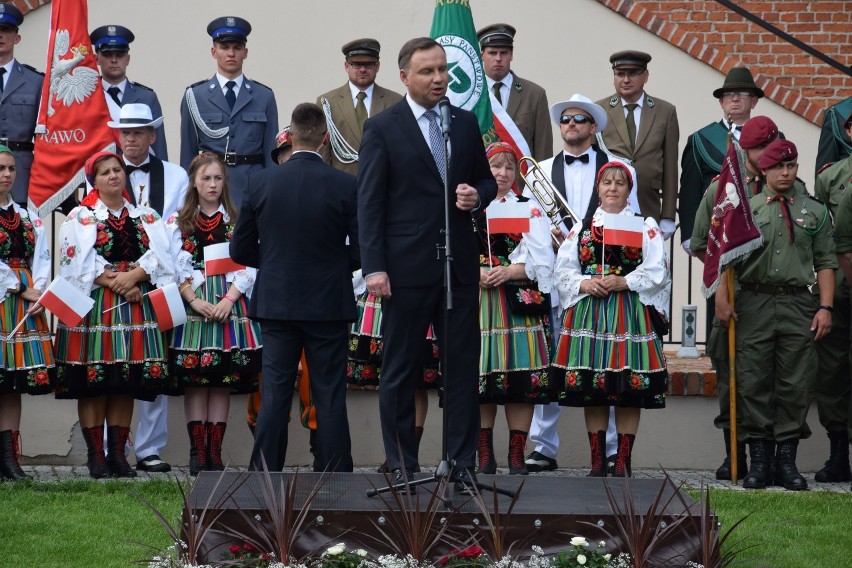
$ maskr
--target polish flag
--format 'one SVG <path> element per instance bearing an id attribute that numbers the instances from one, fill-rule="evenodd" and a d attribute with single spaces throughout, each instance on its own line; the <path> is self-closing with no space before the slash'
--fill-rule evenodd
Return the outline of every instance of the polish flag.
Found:
<path id="1" fill-rule="evenodd" d="M 174 282 L 147 294 L 156 315 L 160 330 L 164 332 L 175 327 L 182 325 L 187 322 L 185 307 L 178 288 Z"/>
<path id="2" fill-rule="evenodd" d="M 62 277 L 56 277 L 38 301 L 38 303 L 54 314 L 62 323 L 69 327 L 74 327 L 78 325 L 94 306 L 94 300 L 69 283 Z"/>
<path id="3" fill-rule="evenodd" d="M 245 266 L 236 263 L 230 257 L 228 242 L 204 246 L 205 275 L 209 276 L 229 273 L 245 269 Z"/>
<path id="4" fill-rule="evenodd" d="M 641 216 L 604 213 L 604 232 L 603 241 L 605 245 L 616 245 L 641 248 L 643 243 L 644 221 Z"/>
<path id="5" fill-rule="evenodd" d="M 530 211 L 528 202 L 493 202 L 486 208 L 486 215 L 489 233 L 528 233 L 530 230 Z"/>

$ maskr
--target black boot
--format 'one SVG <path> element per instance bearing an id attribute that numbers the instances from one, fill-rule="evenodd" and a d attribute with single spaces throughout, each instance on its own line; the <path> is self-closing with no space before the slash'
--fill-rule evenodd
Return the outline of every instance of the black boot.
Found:
<path id="1" fill-rule="evenodd" d="M 510 475 L 528 475 L 529 473 L 525 463 L 525 449 L 528 433 L 520 430 L 510 430 L 509 450 L 508 454 L 509 472 Z"/>
<path id="2" fill-rule="evenodd" d="M 222 443 L 226 427 L 226 423 L 222 422 L 213 423 L 209 422 L 206 423 L 207 439 L 207 462 L 209 471 L 223 471 L 225 468 L 221 458 Z"/>
<path id="3" fill-rule="evenodd" d="M 807 480 L 797 471 L 796 460 L 798 443 L 798 439 L 794 439 L 778 442 L 776 453 L 776 469 L 774 473 L 774 477 L 777 485 L 780 485 L 789 490 L 793 491 L 808 490 Z"/>
<path id="4" fill-rule="evenodd" d="M 606 477 L 607 473 L 607 463 L 605 458 L 606 444 L 606 431 L 598 431 L 596 432 L 588 432 L 589 443 L 591 456 L 591 470 L 586 477 Z"/>
<path id="5" fill-rule="evenodd" d="M 119 477 L 132 478 L 137 476 L 137 472 L 128 464 L 125 454 L 125 446 L 129 436 L 130 428 L 116 425 L 107 425 L 107 441 L 109 452 L 106 459 L 108 466 L 113 477 Z"/>
<path id="6" fill-rule="evenodd" d="M 195 476 L 201 471 L 208 471 L 207 452 L 207 430 L 204 424 L 200 421 L 192 421 L 187 423 L 187 428 L 190 440 L 190 452 L 189 465 L 190 475 Z"/>
<path id="7" fill-rule="evenodd" d="M 724 436 L 724 440 L 726 451 L 726 457 L 721 466 L 716 470 L 715 474 L 716 480 L 731 480 L 731 471 L 730 430 L 723 430 Z M 737 446 L 737 479 L 744 479 L 747 473 L 747 457 L 744 443 L 738 441 Z"/>
<path id="8" fill-rule="evenodd" d="M 0 433 L 0 476 L 13 481 L 32 478 L 22 470 L 19 463 L 20 445 L 20 431 L 5 430 Z"/>
<path id="9" fill-rule="evenodd" d="M 110 475 L 110 469 L 106 461 L 103 444 L 103 425 L 87 428 L 81 428 L 82 433 L 87 446 L 87 465 L 91 477 L 97 479 L 105 478 Z"/>
<path id="10" fill-rule="evenodd" d="M 850 470 L 849 455 L 849 442 L 848 433 L 845 429 L 841 431 L 827 432 L 830 442 L 830 456 L 822 469 L 816 472 L 815 477 L 815 481 L 820 482 L 845 482 L 852 481 L 852 470 Z"/>
<path id="11" fill-rule="evenodd" d="M 764 489 L 771 482 L 770 463 L 773 458 L 771 451 L 774 446 L 772 442 L 765 440 L 749 440 L 748 444 L 751 461 L 751 466 L 748 473 L 744 479 L 743 487 L 749 489 Z"/>
<path id="12" fill-rule="evenodd" d="M 632 477 L 631 460 L 632 454 L 632 450 L 635 440 L 635 435 L 618 433 L 618 446 L 615 467 L 613 473 L 613 477 Z"/>
<path id="13" fill-rule="evenodd" d="M 480 428 L 477 450 L 478 464 L 476 471 L 477 474 L 495 474 L 497 468 L 496 459 L 494 455 L 493 442 L 493 428 Z"/>

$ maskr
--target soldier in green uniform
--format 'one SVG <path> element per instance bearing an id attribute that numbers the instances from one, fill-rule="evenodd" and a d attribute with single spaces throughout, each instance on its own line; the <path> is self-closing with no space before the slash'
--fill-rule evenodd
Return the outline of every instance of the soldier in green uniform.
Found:
<path id="1" fill-rule="evenodd" d="M 835 271 L 838 267 L 829 212 L 826 206 L 795 186 L 798 153 L 794 144 L 786 140 L 776 140 L 765 149 L 758 164 L 765 181 L 765 187 L 748 201 L 765 243 L 737 267 L 738 292 L 735 312 L 728 302 L 725 280 L 716 293 L 716 315 L 725 326 L 732 316 L 737 322 L 736 347 L 738 382 L 739 439 L 748 441 L 752 467 L 742 483 L 745 488 L 764 488 L 773 481 L 789 490 L 807 490 L 807 481 L 799 474 L 796 464 L 797 447 L 803 432 L 817 371 L 815 344 L 831 332 Z M 814 271 L 819 292 L 818 300 L 808 292 L 814 282 Z"/>
<path id="2" fill-rule="evenodd" d="M 820 379 L 815 386 L 815 393 L 820 422 L 827 432 L 830 442 L 830 456 L 824 467 L 815 474 L 816 481 L 823 482 L 852 481 L 849 459 L 850 419 L 852 412 L 850 392 L 852 388 L 849 357 L 850 347 L 850 284 L 852 280 L 852 206 L 852 192 L 848 191 L 852 184 L 852 156 L 848 156 L 842 160 L 825 167 L 818 175 L 815 186 L 816 197 L 828 203 L 835 218 L 835 237 L 838 259 L 842 268 L 846 268 L 846 278 L 843 271 L 838 271 L 835 292 L 835 308 L 831 334 L 816 345 L 819 361 L 818 374 Z M 844 125 L 847 135 L 852 135 L 852 110 L 851 108 Z"/>
<path id="3" fill-rule="evenodd" d="M 827 164 L 838 162 L 852 153 L 852 139 L 844 127 L 844 122 L 852 110 L 852 96 L 825 110 L 819 139 L 815 172 L 819 172 Z"/>
<path id="4" fill-rule="evenodd" d="M 712 325 L 707 342 L 707 353 L 713 362 L 717 377 L 717 388 L 720 412 L 713 422 L 716 427 L 723 430 L 726 453 L 725 460 L 716 471 L 716 478 L 720 480 L 731 480 L 730 457 L 730 426 L 728 349 L 727 328 L 721 325 L 717 318 L 713 318 Z M 752 195 L 761 191 L 763 183 L 758 164 L 765 148 L 779 136 L 778 128 L 772 120 L 764 116 L 757 116 L 745 122 L 738 141 L 746 152 L 747 190 Z M 706 248 L 711 216 L 718 185 L 715 177 L 704 195 L 695 215 L 695 224 L 689 241 L 692 253 L 703 261 Z M 744 478 L 747 470 L 746 463 L 745 443 L 738 443 L 738 479 Z"/>

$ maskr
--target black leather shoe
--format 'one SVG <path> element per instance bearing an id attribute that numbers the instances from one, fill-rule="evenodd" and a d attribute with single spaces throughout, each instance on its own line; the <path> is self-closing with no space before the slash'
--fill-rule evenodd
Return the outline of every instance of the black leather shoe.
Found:
<path id="1" fill-rule="evenodd" d="M 536 451 L 532 451 L 526 458 L 525 462 L 528 472 L 533 473 L 545 471 L 553 471 L 558 467 L 555 459 L 546 456 Z"/>
<path id="2" fill-rule="evenodd" d="M 136 469 L 140 471 L 163 473 L 171 471 L 171 465 L 161 460 L 158 455 L 152 455 L 137 461 Z"/>
<path id="3" fill-rule="evenodd" d="M 456 494 L 473 495 L 477 492 L 477 480 L 475 472 L 472 468 L 458 468 L 453 471 L 451 478 L 454 483 L 454 490 Z"/>
<path id="4" fill-rule="evenodd" d="M 414 480 L 414 473 L 411 471 L 405 471 L 399 467 L 391 472 L 391 484 L 396 487 L 398 493 L 403 495 L 416 493 L 416 486 L 409 486 L 407 483 Z"/>

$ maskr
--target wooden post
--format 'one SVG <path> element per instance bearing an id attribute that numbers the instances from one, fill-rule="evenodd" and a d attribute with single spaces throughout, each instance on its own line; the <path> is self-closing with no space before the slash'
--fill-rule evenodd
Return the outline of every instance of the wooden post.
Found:
<path id="1" fill-rule="evenodd" d="M 735 364 L 736 342 L 736 322 L 732 316 L 728 323 L 728 345 L 729 367 L 729 398 L 730 420 L 730 447 L 731 481 L 732 485 L 737 485 L 738 471 L 737 428 L 736 395 L 736 381 Z M 735 308 L 734 287 L 734 268 L 727 268 L 726 274 L 728 289 L 728 301 L 733 312 Z"/>

